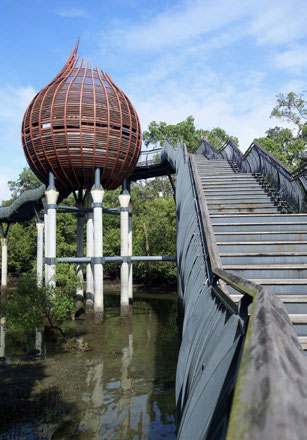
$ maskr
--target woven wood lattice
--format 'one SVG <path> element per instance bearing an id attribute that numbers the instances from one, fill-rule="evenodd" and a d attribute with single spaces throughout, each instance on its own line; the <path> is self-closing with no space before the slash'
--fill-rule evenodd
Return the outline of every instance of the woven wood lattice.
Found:
<path id="1" fill-rule="evenodd" d="M 94 174 L 95 168 L 101 168 L 101 185 L 107 189 L 115 189 L 131 174 L 135 167 L 141 150 L 141 129 L 137 113 L 126 95 L 119 89 L 105 72 L 89 66 L 77 57 L 78 44 L 76 45 L 64 67 L 54 80 L 36 95 L 30 104 L 25 113 L 22 125 L 22 141 L 25 154 L 30 167 L 40 180 L 47 185 L 49 171 L 53 172 L 56 178 L 56 185 L 58 189 L 72 190 L 91 187 L 94 181 Z"/>

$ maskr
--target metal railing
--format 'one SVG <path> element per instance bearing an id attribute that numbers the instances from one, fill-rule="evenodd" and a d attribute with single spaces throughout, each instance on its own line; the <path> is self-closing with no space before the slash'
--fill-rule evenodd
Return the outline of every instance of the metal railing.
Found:
<path id="1" fill-rule="evenodd" d="M 136 167 L 147 167 L 160 164 L 162 162 L 161 158 L 162 148 L 157 148 L 159 149 L 146 150 L 142 150 L 139 157 Z"/>
<path id="2" fill-rule="evenodd" d="M 242 172 L 257 174 L 262 174 L 269 183 L 283 200 L 287 202 L 289 206 L 293 211 L 300 212 L 304 212 L 304 198 L 306 197 L 307 179 L 307 173 L 306 166 L 300 168 L 300 172 L 292 171 L 276 158 L 255 142 L 253 142 L 247 151 L 243 154 L 236 145 L 229 141 L 219 150 L 218 150 L 203 139 L 202 143 L 196 153 L 203 154 L 210 159 L 219 159 L 223 158 L 234 162 Z"/>
<path id="3" fill-rule="evenodd" d="M 199 438 L 225 438 L 228 429 L 227 439 L 255 438 L 304 438 L 304 426 L 307 389 L 305 360 L 296 334 L 282 303 L 273 293 L 261 286 L 223 270 L 212 227 L 206 200 L 201 185 L 194 158 L 188 156 L 184 146 L 176 150 L 167 145 L 163 151 L 171 162 L 176 161 L 177 179 L 176 199 L 177 219 L 177 262 L 179 274 L 180 289 L 183 293 L 184 315 L 183 335 L 177 370 L 176 393 L 179 424 L 178 439 Z M 226 283 L 244 295 L 237 306 L 227 294 Z M 252 311 L 248 319 L 247 307 L 252 301 Z M 230 421 L 227 415 L 232 404 Z M 232 394 L 235 387 L 235 394 L 232 402 Z M 240 350 L 244 344 L 243 354 Z M 289 432 L 291 436 L 284 435 Z"/>

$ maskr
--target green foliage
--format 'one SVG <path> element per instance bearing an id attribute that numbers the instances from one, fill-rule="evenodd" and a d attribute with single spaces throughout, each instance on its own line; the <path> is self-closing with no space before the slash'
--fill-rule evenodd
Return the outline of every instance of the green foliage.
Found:
<path id="1" fill-rule="evenodd" d="M 10 190 L 12 194 L 12 199 L 15 199 L 25 190 L 37 188 L 42 185 L 42 183 L 35 175 L 30 168 L 25 167 L 19 175 L 17 181 L 9 181 L 8 184 Z"/>
<path id="2" fill-rule="evenodd" d="M 36 231 L 35 220 L 22 223 L 17 223 L 10 225 L 8 236 L 8 268 L 10 273 L 15 272 L 22 272 L 31 271 L 34 269 L 36 262 Z"/>
<path id="3" fill-rule="evenodd" d="M 204 134 L 209 143 L 215 147 L 215 148 L 219 149 L 229 140 L 230 140 L 239 147 L 239 139 L 236 137 L 228 135 L 224 130 L 218 127 L 214 128 L 210 131 L 206 130 L 205 129 Z"/>
<path id="4" fill-rule="evenodd" d="M 286 97 L 283 93 L 277 95 L 277 105 L 273 109 L 271 113 L 271 117 L 274 117 L 293 123 L 298 129 L 296 137 L 301 136 L 304 131 L 306 136 L 307 125 L 306 121 L 307 117 L 307 102 L 304 97 L 304 93 L 298 94 L 290 91 Z"/>
<path id="5" fill-rule="evenodd" d="M 215 128 L 210 131 L 202 129 L 196 129 L 193 116 L 188 116 L 186 120 L 173 125 L 169 125 L 164 122 L 160 122 L 152 121 L 148 127 L 148 131 L 143 131 L 143 140 L 146 146 L 150 144 L 159 145 L 157 146 L 163 145 L 164 142 L 169 141 L 172 145 L 176 146 L 178 142 L 182 142 L 186 144 L 188 151 L 193 152 L 199 147 L 203 135 L 207 138 L 209 142 L 217 148 L 221 148 L 224 143 L 229 139 L 233 140 L 238 145 L 239 142 L 237 138 L 230 136 L 221 128 Z"/>
<path id="6" fill-rule="evenodd" d="M 8 301 L 2 305 L 0 315 L 5 317 L 6 321 L 6 327 L 10 330 L 17 332 L 32 331 L 37 328 L 42 328 L 44 324 L 48 324 L 52 328 L 54 328 L 62 323 L 75 310 L 74 298 L 74 294 L 76 287 L 76 283 L 69 270 L 66 274 L 58 275 L 57 278 L 58 283 L 56 288 L 37 287 L 35 278 L 27 275 L 21 277 L 15 290 L 9 297 Z"/>
<path id="7" fill-rule="evenodd" d="M 133 255 L 176 255 L 176 220 L 175 203 L 172 197 L 164 198 L 159 196 L 154 199 L 140 202 L 139 198 L 134 199 L 135 213 L 133 227 L 133 235 L 134 239 L 133 250 Z M 153 283 L 158 280 L 176 283 L 176 279 L 177 269 L 175 263 L 168 262 L 160 263 L 153 263 L 141 262 L 134 265 L 133 271 L 135 277 L 148 283 Z"/>
<path id="8" fill-rule="evenodd" d="M 261 137 L 256 140 L 259 144 L 290 168 L 295 168 L 299 165 L 304 152 L 307 139 L 307 123 L 305 122 L 307 115 L 306 101 L 303 94 L 298 95 L 292 92 L 291 92 L 286 96 L 282 94 L 277 95 L 277 104 L 272 111 L 271 116 L 294 124 L 295 128 L 294 130 L 280 127 L 270 128 L 266 133 L 266 137 Z"/>

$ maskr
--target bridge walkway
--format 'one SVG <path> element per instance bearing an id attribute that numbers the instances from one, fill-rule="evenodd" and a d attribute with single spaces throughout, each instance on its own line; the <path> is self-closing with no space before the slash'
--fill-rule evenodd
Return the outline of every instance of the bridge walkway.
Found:
<path id="1" fill-rule="evenodd" d="M 195 160 L 209 211 L 211 221 L 223 268 L 231 273 L 255 282 L 268 288 L 279 297 L 284 304 L 296 331 L 303 349 L 307 349 L 307 214 L 290 214 L 285 203 L 268 189 L 265 179 L 260 174 L 242 173 L 234 167 L 226 160 L 209 160 L 200 155 L 196 155 Z M 228 290 L 233 300 L 238 303 L 242 296 L 229 285 Z"/>

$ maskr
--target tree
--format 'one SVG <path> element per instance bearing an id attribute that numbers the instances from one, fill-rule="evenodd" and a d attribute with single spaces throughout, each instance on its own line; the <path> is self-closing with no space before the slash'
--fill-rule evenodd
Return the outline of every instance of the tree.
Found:
<path id="1" fill-rule="evenodd" d="M 58 329 L 63 335 L 63 332 L 59 326 L 74 312 L 75 308 L 74 296 L 78 280 L 76 275 L 72 272 L 70 268 L 66 268 L 57 274 L 57 286 L 48 288 L 44 287 L 37 287 L 35 278 L 28 275 L 21 277 L 15 290 L 10 296 L 8 301 L 1 306 L 0 317 L 4 316 L 6 319 L 6 327 L 10 330 L 21 332 L 34 330 L 37 328 L 42 328 L 45 324 L 51 329 Z"/>
<path id="2" fill-rule="evenodd" d="M 227 134 L 224 130 L 218 127 L 217 127 L 210 130 L 212 131 L 206 130 L 205 129 L 204 134 L 209 143 L 218 149 L 219 149 L 229 140 L 230 140 L 239 147 L 239 141 L 237 137 L 231 136 Z"/>
<path id="3" fill-rule="evenodd" d="M 15 181 L 8 181 L 8 185 L 10 190 L 12 194 L 12 198 L 14 199 L 18 197 L 23 191 L 31 189 L 37 188 L 42 185 L 42 183 L 36 176 L 32 171 L 30 168 L 25 167 L 19 175 L 17 180 Z"/>
<path id="4" fill-rule="evenodd" d="M 224 143 L 229 139 L 233 141 L 238 145 L 239 142 L 237 138 L 230 136 L 221 128 L 215 128 L 210 131 L 202 129 L 196 129 L 193 116 L 188 116 L 186 120 L 178 123 L 175 125 L 169 125 L 164 122 L 157 123 L 156 121 L 152 121 L 148 126 L 148 130 L 143 132 L 143 139 L 146 146 L 150 144 L 161 146 L 164 142 L 169 141 L 172 145 L 176 146 L 178 142 L 182 142 L 186 144 L 188 151 L 193 152 L 198 148 L 201 143 L 202 137 L 203 136 L 207 137 L 208 141 L 218 148 L 221 148 Z"/>
<path id="5" fill-rule="evenodd" d="M 294 124 L 294 129 L 278 127 L 272 128 L 266 131 L 266 137 L 262 137 L 255 140 L 262 146 L 289 167 L 294 168 L 298 166 L 304 153 L 306 140 L 307 140 L 307 122 L 306 124 L 307 112 L 306 101 L 303 94 L 296 95 L 294 92 L 289 92 L 287 96 L 281 94 L 277 95 L 277 105 L 272 109 L 271 116 Z"/>
<path id="6" fill-rule="evenodd" d="M 287 96 L 281 93 L 277 95 L 277 105 L 273 109 L 271 113 L 271 117 L 275 117 L 286 121 L 292 123 L 296 126 L 297 130 L 296 138 L 302 135 L 306 136 L 307 124 L 307 102 L 304 97 L 303 93 L 297 95 L 293 92 L 289 92 Z"/>

